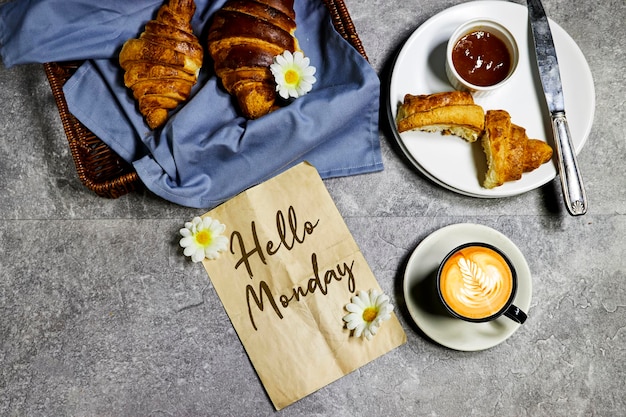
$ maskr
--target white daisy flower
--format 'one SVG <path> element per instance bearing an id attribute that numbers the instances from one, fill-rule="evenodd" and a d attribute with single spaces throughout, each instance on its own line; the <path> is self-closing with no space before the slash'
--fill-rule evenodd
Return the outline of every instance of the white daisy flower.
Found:
<path id="1" fill-rule="evenodd" d="M 297 98 L 311 91 L 313 85 L 316 81 L 314 75 L 317 69 L 313 66 L 310 66 L 310 59 L 304 56 L 302 52 L 298 51 L 292 54 L 290 51 L 286 50 L 280 55 L 274 57 L 274 63 L 270 65 L 270 69 L 275 79 L 277 85 L 276 90 L 282 98 L 287 99 L 290 97 Z"/>
<path id="2" fill-rule="evenodd" d="M 349 313 L 343 317 L 348 329 L 354 331 L 354 336 L 359 337 L 363 336 L 369 340 L 377 333 L 382 323 L 390 318 L 393 307 L 388 296 L 374 289 L 370 289 L 369 292 L 361 291 L 351 298 L 351 303 L 346 304 L 345 308 Z"/>
<path id="3" fill-rule="evenodd" d="M 191 222 L 186 222 L 184 228 L 180 229 L 179 233 L 183 236 L 180 240 L 180 246 L 184 248 L 184 256 L 190 256 L 193 262 L 201 262 L 206 258 L 211 259 L 215 259 L 219 256 L 219 252 L 226 251 L 228 244 L 228 238 L 222 235 L 225 230 L 225 225 L 214 219 L 208 216 L 203 218 L 199 217 L 194 217 Z"/>

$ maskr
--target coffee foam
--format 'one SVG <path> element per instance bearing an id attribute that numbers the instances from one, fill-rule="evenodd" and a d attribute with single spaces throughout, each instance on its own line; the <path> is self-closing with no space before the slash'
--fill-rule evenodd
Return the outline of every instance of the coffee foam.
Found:
<path id="1" fill-rule="evenodd" d="M 472 319 L 481 319 L 489 317 L 501 311 L 510 299 L 513 288 L 513 278 L 511 270 L 507 262 L 502 256 L 492 249 L 480 246 L 470 246 L 461 249 L 448 258 L 441 271 L 440 278 L 440 289 L 442 297 L 448 306 L 459 315 Z"/>

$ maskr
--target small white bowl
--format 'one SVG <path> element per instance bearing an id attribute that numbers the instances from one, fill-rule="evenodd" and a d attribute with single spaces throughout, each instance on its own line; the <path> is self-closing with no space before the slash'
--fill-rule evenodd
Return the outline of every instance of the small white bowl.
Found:
<path id="1" fill-rule="evenodd" d="M 508 82 L 515 72 L 519 58 L 519 52 L 516 40 L 509 30 L 501 24 L 493 20 L 485 18 L 478 18 L 467 22 L 461 25 L 457 28 L 449 39 L 447 46 L 445 68 L 448 79 L 453 87 L 457 90 L 471 92 L 474 97 L 485 96 L 490 94 Z M 476 31 L 486 31 L 503 41 L 510 55 L 510 67 L 507 76 L 502 80 L 493 85 L 485 86 L 474 85 L 463 78 L 457 71 L 452 60 L 452 53 L 457 43 L 462 37 Z"/>

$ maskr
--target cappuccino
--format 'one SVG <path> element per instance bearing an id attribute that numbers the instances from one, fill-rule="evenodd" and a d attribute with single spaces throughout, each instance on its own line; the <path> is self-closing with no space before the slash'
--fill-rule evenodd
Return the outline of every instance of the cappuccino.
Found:
<path id="1" fill-rule="evenodd" d="M 484 244 L 471 243 L 460 247 L 447 256 L 440 267 L 438 273 L 438 290 L 443 302 L 452 313 L 460 318 L 472 321 L 484 321 L 501 314 L 508 308 L 516 293 L 516 281 L 515 272 L 509 261 L 494 248 Z"/>

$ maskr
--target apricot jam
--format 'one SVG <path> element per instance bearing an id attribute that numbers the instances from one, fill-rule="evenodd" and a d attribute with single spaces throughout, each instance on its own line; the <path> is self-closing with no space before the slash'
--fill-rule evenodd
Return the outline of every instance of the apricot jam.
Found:
<path id="1" fill-rule="evenodd" d="M 478 86 L 489 86 L 497 84 L 506 78 L 511 68 L 511 56 L 509 51 L 504 42 L 494 34 L 484 30 L 474 30 L 462 36 L 455 45 L 452 52 L 452 61 L 456 71 L 463 79 L 472 84 Z"/>

